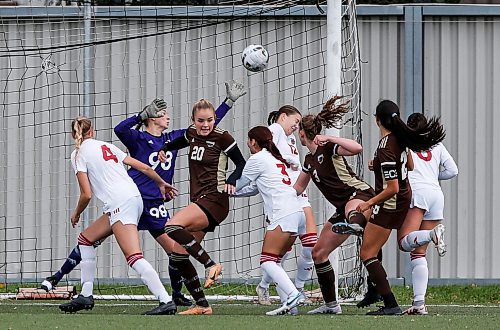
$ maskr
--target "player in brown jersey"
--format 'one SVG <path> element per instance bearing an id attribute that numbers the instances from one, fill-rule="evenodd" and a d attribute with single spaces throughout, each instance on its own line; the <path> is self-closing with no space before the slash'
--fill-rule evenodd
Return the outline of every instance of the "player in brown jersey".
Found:
<path id="1" fill-rule="evenodd" d="M 410 205 L 411 197 L 411 189 L 407 177 L 408 171 L 413 168 L 412 160 L 409 156 L 408 148 L 417 152 L 427 149 L 443 140 L 445 136 L 444 129 L 437 119 L 433 118 L 425 125 L 416 130 L 411 129 L 401 120 L 399 108 L 393 101 L 383 100 L 377 106 L 375 115 L 381 138 L 373 160 L 372 166 L 375 176 L 375 190 L 377 195 L 369 200 L 358 205 L 357 210 L 362 213 L 373 207 L 371 217 L 365 229 L 361 251 L 361 258 L 370 276 L 385 304 L 379 310 L 368 312 L 367 315 L 390 315 L 401 314 L 401 310 L 392 292 L 387 279 L 387 275 L 381 263 L 376 256 L 389 237 L 392 229 L 398 229 L 398 242 L 402 233 L 409 233 L 404 221 Z"/>
<path id="2" fill-rule="evenodd" d="M 234 139 L 229 133 L 214 126 L 215 120 L 215 111 L 213 106 L 209 101 L 202 99 L 194 104 L 192 112 L 193 125 L 188 128 L 185 135 L 165 144 L 159 154 L 160 161 L 164 159 L 164 152 L 170 150 L 177 150 L 189 146 L 190 199 L 191 203 L 173 216 L 171 220 L 166 224 L 165 231 L 176 243 L 173 248 L 175 262 L 185 280 L 185 284 L 195 300 L 197 304 L 186 311 L 178 313 L 182 315 L 205 314 L 212 314 L 211 308 L 206 300 L 195 269 L 189 260 L 189 256 L 186 252 L 205 266 L 206 274 L 205 288 L 212 286 L 222 271 L 222 266 L 212 260 L 200 244 L 206 233 L 211 232 L 225 219 L 229 211 L 229 194 L 234 193 L 236 181 L 241 175 L 245 161 Z M 228 157 L 235 163 L 236 168 L 226 180 Z"/>
<path id="3" fill-rule="evenodd" d="M 325 304 L 309 312 L 309 314 L 341 314 L 341 309 L 337 302 L 335 290 L 335 275 L 329 259 L 330 253 L 339 246 L 352 234 L 361 235 L 372 210 L 367 210 L 363 213 L 356 211 L 356 207 L 361 203 L 368 200 L 375 195 L 374 190 L 354 173 L 348 164 L 344 156 L 353 156 L 362 152 L 362 146 L 355 141 L 339 137 L 319 135 L 323 127 L 330 128 L 335 126 L 349 109 L 347 103 L 337 104 L 341 97 L 332 97 L 324 106 L 320 114 L 304 116 L 300 122 L 299 137 L 302 145 L 307 147 L 310 152 L 306 155 L 301 173 L 294 187 L 299 195 L 306 188 L 311 178 L 326 199 L 336 207 L 337 211 L 324 226 L 312 253 L 315 267 Z"/>

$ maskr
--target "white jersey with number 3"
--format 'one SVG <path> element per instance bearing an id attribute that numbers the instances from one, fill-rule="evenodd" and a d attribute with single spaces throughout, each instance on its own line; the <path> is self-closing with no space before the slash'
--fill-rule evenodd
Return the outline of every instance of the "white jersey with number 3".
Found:
<path id="1" fill-rule="evenodd" d="M 428 150 L 420 152 L 411 152 L 414 164 L 414 169 L 408 172 L 409 179 L 412 190 L 427 189 L 437 189 L 441 190 L 439 183 L 439 179 L 448 179 L 458 174 L 458 169 L 452 157 L 442 143 L 439 143 Z M 449 172 L 449 175 L 443 177 L 443 173 Z M 443 166 L 444 170 L 440 170 Z"/>
<path id="2" fill-rule="evenodd" d="M 75 174 L 79 172 L 83 172 L 87 173 L 91 186 L 92 191 L 96 196 L 100 200 L 104 203 L 104 212 L 109 212 L 120 206 L 129 199 L 135 196 L 140 196 L 140 192 L 135 184 L 128 174 L 123 164 L 123 161 L 127 155 L 115 145 L 93 139 L 88 139 L 83 141 L 78 151 L 74 150 L 71 155 L 71 161 Z"/>
<path id="3" fill-rule="evenodd" d="M 301 163 L 295 136 L 292 134 L 287 136 L 282 126 L 278 123 L 274 123 L 268 127 L 273 136 L 273 141 L 275 145 L 276 145 L 282 156 L 289 164 L 294 166 L 298 169 L 296 170 L 289 169 L 289 174 L 294 184 L 301 172 Z"/>
<path id="4" fill-rule="evenodd" d="M 292 182 L 288 174 L 286 165 L 277 159 L 268 151 L 264 148 L 259 152 L 251 156 L 247 161 L 241 177 L 237 182 L 235 196 L 246 196 L 256 194 L 255 184 L 263 199 L 264 205 L 264 211 L 269 220 L 272 222 L 284 217 L 293 213 L 302 211 L 302 206 L 298 204 L 296 191 L 293 187 Z"/>

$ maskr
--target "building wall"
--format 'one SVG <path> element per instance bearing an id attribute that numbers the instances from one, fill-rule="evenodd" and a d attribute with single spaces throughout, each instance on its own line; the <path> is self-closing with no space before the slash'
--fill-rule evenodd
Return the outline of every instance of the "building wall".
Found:
<path id="1" fill-rule="evenodd" d="M 248 92 L 221 125 L 232 132 L 247 156 L 245 138 L 248 128 L 266 122 L 268 112 L 286 103 L 293 103 L 305 113 L 319 111 L 325 98 L 325 79 L 326 19 L 316 11 L 300 11 L 262 20 L 240 19 L 196 29 L 197 20 L 174 20 L 124 19 L 97 17 L 93 36 L 116 39 L 191 26 L 191 30 L 98 45 L 92 50 L 91 107 L 99 139 L 119 143 L 111 128 L 129 115 L 135 113 L 157 96 L 162 95 L 170 106 L 173 129 L 189 125 L 190 104 L 203 96 L 218 103 L 225 97 L 224 81 L 237 78 L 246 84 Z M 5 52 L 21 45 L 46 48 L 83 42 L 82 21 L 79 12 L 72 12 L 73 19 L 36 21 L 29 17 L 3 15 L 0 40 L 4 52 L 0 58 L 2 117 L 0 137 L 0 276 L 31 278 L 41 278 L 56 269 L 76 242 L 78 231 L 69 227 L 69 215 L 77 200 L 78 190 L 68 160 L 73 145 L 68 131 L 71 119 L 83 112 L 83 66 L 81 49 L 49 50 L 24 54 Z M 440 115 L 447 130 L 446 145 L 459 166 L 459 177 L 443 184 L 446 201 L 445 220 L 449 250 L 445 258 L 439 259 L 431 247 L 429 251 L 430 278 L 500 278 L 500 264 L 493 254 L 498 243 L 492 238 L 500 233 L 500 226 L 494 221 L 499 199 L 494 189 L 500 179 L 493 166 L 498 159 L 495 128 L 500 119 L 494 112 L 497 66 L 494 61 L 498 52 L 500 27 L 497 17 L 423 16 L 423 109 L 426 114 Z M 404 106 L 406 80 L 404 7 L 393 7 L 387 14 L 387 7 L 359 7 L 359 35 L 362 64 L 362 127 L 365 162 L 372 157 L 378 140 L 378 130 L 371 115 L 380 98 L 390 98 Z M 242 280 L 259 277 L 258 261 L 263 230 L 262 208 L 257 198 L 237 201 L 225 225 L 207 240 L 205 247 L 214 252 L 214 258 L 224 262 L 228 275 Z M 114 240 L 109 239 L 99 249 L 99 278 L 132 278 Z M 272 55 L 268 69 L 262 74 L 249 74 L 240 66 L 240 51 L 249 43 L 264 44 Z M 390 277 L 407 277 L 407 255 L 398 252 L 394 233 L 384 249 L 384 262 Z M 154 262 L 162 277 L 167 277 L 167 258 L 151 238 L 143 234 L 145 257 Z M 186 156 L 178 159 L 175 182 L 183 193 L 173 205 L 176 209 L 188 203 Z M 319 223 L 325 221 L 324 202 L 313 186 L 309 194 Z M 87 219 L 92 219 L 99 215 L 98 204 L 93 204 Z M 42 62 L 48 67 L 52 61 L 60 70 L 41 69 Z M 365 168 L 365 179 L 373 184 L 372 174 Z M 286 266 L 293 270 L 295 266 L 290 261 Z"/>

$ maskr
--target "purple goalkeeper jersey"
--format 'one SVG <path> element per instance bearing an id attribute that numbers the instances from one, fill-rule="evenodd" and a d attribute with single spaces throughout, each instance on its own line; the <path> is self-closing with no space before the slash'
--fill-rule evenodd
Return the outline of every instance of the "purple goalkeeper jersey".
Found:
<path id="1" fill-rule="evenodd" d="M 156 136 L 152 135 L 146 131 L 141 131 L 133 128 L 140 122 L 140 115 L 135 115 L 126 119 L 117 125 L 114 129 L 116 135 L 129 151 L 130 156 L 150 166 L 157 172 L 160 177 L 168 183 L 172 183 L 173 176 L 177 154 L 177 150 L 166 152 L 167 162 L 161 163 L 158 159 L 158 152 L 165 143 L 172 141 L 185 134 L 186 129 L 175 130 Z M 162 199 L 161 193 L 157 184 L 143 173 L 131 167 L 128 171 L 129 175 L 137 185 L 143 199 Z M 224 101 L 216 110 L 216 126 L 225 115 L 226 115 L 230 108 Z"/>

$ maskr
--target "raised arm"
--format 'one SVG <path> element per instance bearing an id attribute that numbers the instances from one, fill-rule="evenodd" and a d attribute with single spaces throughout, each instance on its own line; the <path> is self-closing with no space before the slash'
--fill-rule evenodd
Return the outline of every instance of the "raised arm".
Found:
<path id="1" fill-rule="evenodd" d="M 246 94 L 246 92 L 242 83 L 232 80 L 228 82 L 225 82 L 226 90 L 226 97 L 224 101 L 220 104 L 215 113 L 216 115 L 215 125 L 218 125 L 227 113 L 232 107 L 234 103 L 237 99 Z"/>
<path id="2" fill-rule="evenodd" d="M 361 145 L 357 142 L 351 139 L 344 138 L 326 135 L 317 135 L 313 141 L 318 145 L 323 145 L 329 142 L 336 144 L 337 146 L 336 154 L 343 156 L 352 156 L 361 153 L 363 149 Z"/>
<path id="3" fill-rule="evenodd" d="M 246 162 L 238 146 L 234 145 L 230 150 L 226 152 L 227 156 L 232 160 L 236 167 L 232 174 L 226 179 L 225 191 L 232 195 L 235 191 L 236 181 L 241 177 L 243 170 L 245 166 Z"/>

